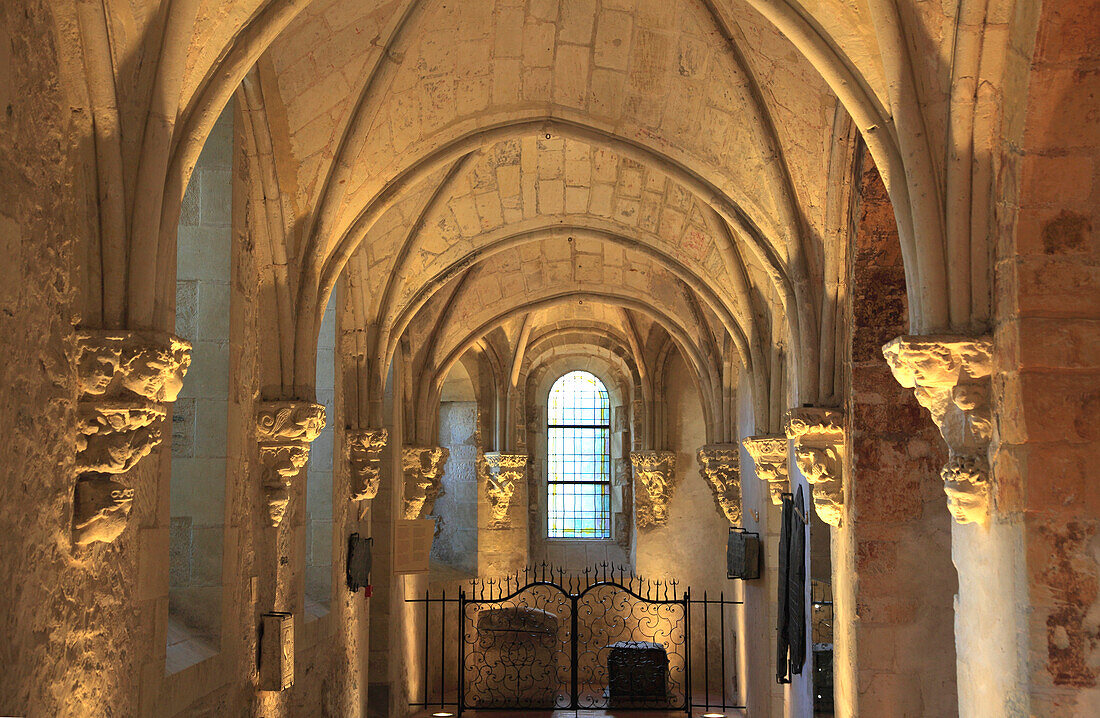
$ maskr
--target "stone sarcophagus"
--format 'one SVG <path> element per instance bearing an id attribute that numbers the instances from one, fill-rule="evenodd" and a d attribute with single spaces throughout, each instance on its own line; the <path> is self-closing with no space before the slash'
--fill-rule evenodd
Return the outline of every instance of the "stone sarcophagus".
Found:
<path id="1" fill-rule="evenodd" d="M 420 447 L 404 446 L 403 451 L 404 495 L 404 519 L 420 519 L 430 514 L 442 489 L 442 477 L 446 463 L 449 457 L 449 449 L 441 447 Z"/>
<path id="2" fill-rule="evenodd" d="M 843 457 L 845 437 L 843 412 L 835 409 L 806 407 L 789 410 L 785 423 L 786 437 L 792 441 L 797 466 L 812 488 L 813 501 L 818 515 L 825 524 L 839 527 L 842 519 L 844 498 L 843 491 Z"/>
<path id="3" fill-rule="evenodd" d="M 509 707 L 552 707 L 560 682 L 558 661 L 562 650 L 560 633 L 562 626 L 558 615 L 538 608 L 519 605 L 486 607 L 478 611 L 476 621 L 476 644 L 471 655 L 478 668 L 480 679 L 469 684 L 469 695 L 472 706 L 480 708 Z"/>
<path id="4" fill-rule="evenodd" d="M 290 497 L 290 488 L 308 461 L 310 445 L 319 435 L 326 422 L 325 408 L 319 404 L 303 401 L 273 401 L 260 404 L 256 411 L 256 428 L 260 459 L 263 469 L 263 491 L 271 526 L 278 527 L 286 514 Z"/>
<path id="5" fill-rule="evenodd" d="M 635 481 L 635 505 L 637 525 L 639 530 L 668 524 L 669 508 L 675 489 L 682 477 L 678 477 L 675 468 L 675 453 L 666 451 L 642 451 L 630 453 Z"/>
<path id="6" fill-rule="evenodd" d="M 883 354 L 894 376 L 903 387 L 912 388 L 918 401 L 931 415 L 949 449 L 949 460 L 941 471 L 949 509 L 955 521 L 961 524 L 986 522 L 989 516 L 991 497 L 988 450 L 992 434 L 992 419 L 990 403 L 992 364 L 992 343 L 988 338 L 973 339 L 962 337 L 902 336 L 883 346 Z"/>
<path id="7" fill-rule="evenodd" d="M 653 642 L 621 641 L 610 645 L 608 653 L 608 686 L 609 698 L 612 706 L 629 705 L 634 702 L 668 701 L 668 689 L 669 659 L 663 644 Z"/>
<path id="8" fill-rule="evenodd" d="M 75 465 L 77 477 L 74 489 L 73 542 L 77 545 L 113 541 L 126 527 L 135 492 L 132 486 L 113 477 L 127 473 L 161 443 L 168 404 L 175 401 L 190 363 L 191 344 L 174 336 L 149 332 L 82 330 L 77 332 L 74 353 L 79 394 Z"/>
<path id="9" fill-rule="evenodd" d="M 771 501 L 775 505 L 782 505 L 782 494 L 789 491 L 789 474 L 786 436 L 763 435 L 748 437 L 741 442 L 753 461 L 757 477 L 766 483 Z"/>

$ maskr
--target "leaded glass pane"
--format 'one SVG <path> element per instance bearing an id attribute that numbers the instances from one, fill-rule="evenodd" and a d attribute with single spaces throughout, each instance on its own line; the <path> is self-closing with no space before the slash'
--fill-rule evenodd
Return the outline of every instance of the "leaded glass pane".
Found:
<path id="1" fill-rule="evenodd" d="M 597 377 L 585 371 L 573 371 L 559 378 L 550 392 L 548 410 L 548 536 L 552 538 L 610 538 L 610 408 L 606 389 Z"/>

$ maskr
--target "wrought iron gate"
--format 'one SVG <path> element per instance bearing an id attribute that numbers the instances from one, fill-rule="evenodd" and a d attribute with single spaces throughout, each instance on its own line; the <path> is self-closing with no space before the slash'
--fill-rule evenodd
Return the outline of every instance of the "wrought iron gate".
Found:
<path id="1" fill-rule="evenodd" d="M 449 599 L 446 593 L 406 601 L 424 604 L 423 700 L 411 704 L 464 710 L 634 709 L 690 712 L 693 707 L 736 708 L 726 657 L 733 654 L 732 636 L 727 646 L 727 609 L 739 603 L 724 597 L 695 599 L 675 581 L 645 581 L 619 567 L 604 564 L 574 575 L 544 564 L 501 579 L 476 580 Z M 692 633 L 699 645 L 692 651 Z M 697 615 L 693 632 L 692 609 Z"/>

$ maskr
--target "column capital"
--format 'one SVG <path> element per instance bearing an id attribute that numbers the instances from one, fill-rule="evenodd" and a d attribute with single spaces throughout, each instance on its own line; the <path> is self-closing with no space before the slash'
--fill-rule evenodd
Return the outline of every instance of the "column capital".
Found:
<path id="1" fill-rule="evenodd" d="M 667 524 L 669 506 L 676 486 L 679 482 L 675 469 L 675 453 L 666 451 L 641 451 L 629 453 L 636 483 L 641 485 L 643 491 L 635 491 L 635 509 L 638 529 L 643 529 Z"/>
<path id="2" fill-rule="evenodd" d="M 279 400 L 259 403 L 256 408 L 255 422 L 260 461 L 263 466 L 263 487 L 271 526 L 278 527 L 284 518 L 289 502 L 290 494 L 289 489 L 308 461 L 310 445 L 319 435 L 326 422 L 325 407 L 312 402 L 295 400 Z"/>
<path id="3" fill-rule="evenodd" d="M 711 487 L 717 507 L 734 527 L 742 524 L 742 502 L 740 468 L 740 448 L 737 443 L 703 445 L 698 451 L 697 457 L 703 474 Z"/>
<path id="4" fill-rule="evenodd" d="M 486 479 L 486 496 L 489 506 L 489 529 L 496 530 L 511 528 L 512 524 L 508 514 L 517 487 L 526 479 L 527 454 L 509 454 L 497 452 L 487 452 L 482 455 Z"/>
<path id="5" fill-rule="evenodd" d="M 798 468 L 811 486 L 815 508 L 822 521 L 830 525 L 840 527 L 842 518 L 844 498 L 843 489 L 843 454 L 845 442 L 844 415 L 838 408 L 804 407 L 788 410 L 785 420 L 785 434 L 792 442 Z"/>
<path id="6" fill-rule="evenodd" d="M 404 518 L 409 519 L 422 518 L 430 514 L 436 500 L 441 493 L 443 472 L 449 456 L 449 449 L 442 447 L 427 447 L 403 446 L 402 457 L 405 487 L 404 494 Z"/>
<path id="7" fill-rule="evenodd" d="M 941 473 L 950 511 L 957 523 L 985 523 L 989 516 L 991 497 L 988 451 L 992 432 L 992 416 L 990 402 L 992 363 L 992 340 L 987 337 L 976 338 L 955 336 L 901 336 L 886 344 L 881 350 L 896 379 L 903 387 L 912 388 L 919 403 L 928 410 L 948 446 L 949 458 Z"/>
<path id="8" fill-rule="evenodd" d="M 782 494 L 789 490 L 788 446 L 786 437 L 782 435 L 758 435 L 745 438 L 742 443 L 752 459 L 757 477 L 767 483 L 769 495 L 772 503 L 777 506 L 782 504 Z"/>
<path id="9" fill-rule="evenodd" d="M 363 429 L 347 429 L 345 435 L 345 456 L 349 463 L 351 483 L 350 498 L 354 501 L 371 500 L 376 497 L 380 487 L 381 477 L 381 455 L 388 441 L 388 431 L 384 428 L 367 428 Z"/>
<path id="10" fill-rule="evenodd" d="M 161 443 L 168 404 L 177 398 L 190 363 L 191 344 L 173 335 L 146 331 L 80 329 L 76 333 L 72 358 L 75 364 L 78 393 L 73 524 L 73 542 L 77 545 L 114 541 L 126 528 L 134 494 L 134 487 L 111 477 L 127 473 Z"/>

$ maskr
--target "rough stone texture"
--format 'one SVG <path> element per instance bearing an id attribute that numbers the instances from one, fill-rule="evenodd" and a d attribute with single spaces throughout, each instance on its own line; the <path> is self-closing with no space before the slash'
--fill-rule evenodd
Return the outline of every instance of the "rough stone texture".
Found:
<path id="1" fill-rule="evenodd" d="M 528 455 L 540 483 L 540 374 L 588 365 L 616 378 L 612 440 L 614 541 L 556 544 L 537 538 L 541 487 L 528 498 L 530 554 L 576 565 L 610 558 L 644 561 L 650 534 L 669 539 L 655 551 L 706 583 L 711 548 L 694 534 L 700 515 L 726 527 L 689 459 L 702 444 L 778 435 L 785 408 L 845 403 L 851 436 L 834 576 L 851 609 L 840 625 L 862 635 L 857 666 L 874 666 L 862 684 L 853 670 L 842 691 L 867 714 L 1098 714 L 1097 537 L 1097 242 L 1097 0 L 1038 2 L 547 0 L 180 1 L 20 2 L 0 8 L 0 282 L 1 560 L 0 712 L 25 715 L 289 716 L 402 714 L 419 687 L 418 606 L 402 601 L 428 578 L 392 576 L 392 530 L 403 509 L 401 447 L 439 444 L 441 386 L 459 363 L 475 369 L 481 448 Z M 899 335 L 993 332 L 990 519 L 952 527 L 951 551 L 960 577 L 956 631 L 959 706 L 952 705 L 944 580 L 947 551 L 924 472 L 941 443 L 924 416 L 879 370 L 878 347 Z M 78 455 L 82 430 L 107 426 L 80 407 L 74 328 L 167 333 L 190 336 L 228 328 L 227 371 L 197 372 L 173 425 L 174 450 L 153 446 L 155 408 L 98 414 L 142 424 L 136 444 Z M 762 662 L 774 617 L 776 512 L 764 492 L 786 457 L 764 468 L 742 455 L 744 520 L 768 539 L 765 579 L 744 589 L 745 700 L 753 717 L 808 713 L 809 678 L 776 687 Z M 669 532 L 635 533 L 629 453 L 671 447 L 686 478 L 670 502 Z M 261 399 L 325 404 L 333 426 L 305 473 L 302 442 L 257 450 L 256 410 Z M 185 462 L 225 458 L 223 529 L 174 516 L 169 453 Z M 853 155 L 862 132 L 893 200 L 862 203 L 863 223 L 896 214 L 898 235 L 847 253 Z M 257 615 L 276 609 L 296 614 L 296 685 L 285 692 L 256 691 Z M 344 430 L 385 426 L 392 438 L 370 508 L 351 502 Z M 169 610 L 171 589 L 210 589 L 221 575 L 221 604 L 201 618 L 221 624 L 220 643 L 177 660 L 187 641 Z M 377 539 L 377 591 L 371 601 L 338 589 L 346 535 L 354 530 Z M 97 542 L 74 548 L 70 528 L 106 509 L 117 519 Z M 961 462 L 949 435 L 953 491 L 980 484 L 980 462 Z M 323 586 L 328 567 L 329 614 L 305 621 L 307 585 Z M 229 378 L 225 420 L 206 421 L 213 383 Z M 196 274 L 230 265 L 218 292 L 205 292 Z M 83 482 L 74 492 L 75 473 L 92 467 L 130 469 Z M 232 140 L 217 118 L 234 92 Z M 332 356 L 317 346 L 339 317 Z M 216 512 L 212 485 L 194 503 Z M 177 235 L 204 248 L 177 255 Z M 232 202 L 215 185 L 232 176 Z M 895 648 L 932 642 L 922 655 Z M 909 664 L 932 652 L 940 666 Z M 210 439 L 225 434 L 224 458 Z"/>
<path id="2" fill-rule="evenodd" d="M 785 420 L 785 432 L 788 439 L 792 440 L 793 451 L 798 469 L 812 488 L 812 498 L 817 515 L 825 523 L 832 526 L 839 526 L 842 520 L 844 499 L 843 486 L 843 471 L 845 444 L 843 412 L 815 407 L 789 410 Z"/>
<path id="3" fill-rule="evenodd" d="M 950 562 L 950 515 L 944 510 L 938 470 L 945 457 L 942 439 L 910 391 L 896 382 L 878 347 L 905 327 L 906 297 L 895 222 L 880 177 L 869 159 L 864 159 L 850 268 L 851 361 L 844 417 L 847 456 L 843 479 L 844 505 L 840 529 L 833 529 L 836 707 L 838 714 L 917 716 L 955 714 L 956 697 L 955 652 L 951 613 L 957 576 Z"/>
<path id="4" fill-rule="evenodd" d="M 443 491 L 434 508 L 438 523 L 437 535 L 432 548 L 432 559 L 470 574 L 477 574 L 478 539 L 477 454 L 477 406 L 475 402 L 442 402 L 440 410 L 440 445 L 450 451 L 442 479 Z"/>
<path id="5" fill-rule="evenodd" d="M 1100 247 L 1097 243 L 1100 209 L 1098 100 L 1100 48 L 1100 8 L 1095 1 L 1076 0 L 1032 8 L 1013 43 L 1021 50 L 1010 58 L 1012 77 L 1028 96 L 1005 121 L 1003 204 L 996 256 L 993 391 L 997 411 L 991 454 L 996 491 L 994 525 L 988 537 L 972 530 L 956 532 L 955 542 L 967 567 L 980 565 L 981 555 L 995 545 L 997 561 L 969 593 L 960 592 L 960 676 L 977 676 L 984 665 L 996 665 L 996 677 L 980 680 L 962 697 L 962 706 L 1013 701 L 1011 706 L 1027 705 L 1030 713 L 1058 718 L 1100 711 L 1100 632 L 1095 619 L 1100 601 L 1100 565 L 1096 539 L 1100 506 L 1095 467 L 1100 459 L 1100 439 L 1095 418 L 1100 388 Z M 990 590 L 1010 597 L 997 623 L 978 609 Z M 1000 653 L 991 654 L 982 637 L 992 637 Z"/>

